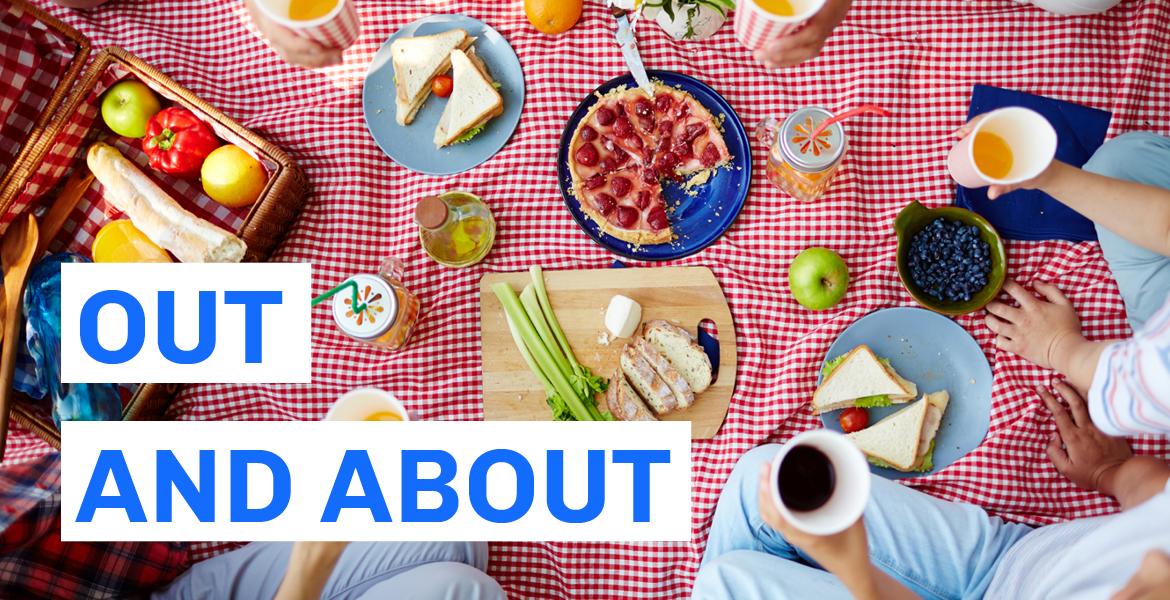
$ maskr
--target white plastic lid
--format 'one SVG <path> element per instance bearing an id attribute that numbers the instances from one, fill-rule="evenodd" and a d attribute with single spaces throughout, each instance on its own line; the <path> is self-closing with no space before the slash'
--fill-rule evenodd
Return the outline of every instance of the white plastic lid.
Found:
<path id="1" fill-rule="evenodd" d="M 397 295 L 385 280 L 374 275 L 358 274 L 348 279 L 357 283 L 359 303 L 367 304 L 365 309 L 355 314 L 351 305 L 353 294 L 348 287 L 333 296 L 332 310 L 334 319 L 340 329 L 348 335 L 355 338 L 365 340 L 377 338 L 387 330 L 395 321 L 398 310 Z"/>

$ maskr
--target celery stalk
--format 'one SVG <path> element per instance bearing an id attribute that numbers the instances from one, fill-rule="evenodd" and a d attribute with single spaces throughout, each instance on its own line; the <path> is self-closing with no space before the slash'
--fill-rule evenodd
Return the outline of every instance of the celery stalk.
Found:
<path id="1" fill-rule="evenodd" d="M 530 273 L 538 300 L 541 308 L 546 315 L 552 330 L 563 352 L 568 358 L 575 371 L 579 365 L 576 360 L 571 348 L 559 325 L 552 310 L 543 279 L 542 270 L 540 266 L 534 265 L 530 269 Z"/>
<path id="2" fill-rule="evenodd" d="M 545 390 L 547 396 L 555 395 L 554 387 L 537 363 L 528 349 L 521 336 L 513 319 L 506 314 L 506 319 L 511 333 L 519 351 L 532 372 L 536 375 L 541 382 Z"/>
<path id="3" fill-rule="evenodd" d="M 608 387 L 608 380 L 599 376 L 593 376 L 589 370 L 578 362 L 556 318 L 551 306 L 544 283 L 541 266 L 533 265 L 530 269 L 530 273 L 537 298 L 554 335 L 564 354 L 568 359 L 573 375 L 571 382 L 582 397 L 590 397 L 595 393 L 605 392 Z"/>
<path id="4" fill-rule="evenodd" d="M 566 360 L 565 356 L 558 347 L 558 343 L 550 330 L 538 300 L 536 292 L 533 286 L 527 286 L 519 296 L 521 302 L 529 318 L 546 347 L 557 363 L 563 375 L 571 382 L 575 371 L 570 363 L 571 359 Z"/>
<path id="5" fill-rule="evenodd" d="M 594 421 L 591 413 L 581 401 L 574 388 L 560 370 L 556 362 L 542 341 L 511 286 L 505 282 L 492 285 L 493 291 L 498 297 L 505 312 L 513 321 L 517 327 L 521 337 L 536 361 L 557 392 L 566 403 L 574 416 L 581 421 Z"/>

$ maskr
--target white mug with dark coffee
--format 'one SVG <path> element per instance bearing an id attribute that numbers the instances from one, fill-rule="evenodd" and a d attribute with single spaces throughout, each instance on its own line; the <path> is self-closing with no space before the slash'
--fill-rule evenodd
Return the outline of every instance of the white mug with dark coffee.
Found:
<path id="1" fill-rule="evenodd" d="M 782 446 L 772 463 L 770 477 L 773 503 L 784 520 L 798 529 L 812 535 L 832 535 L 845 530 L 861 517 L 869 498 L 871 485 L 869 464 L 863 453 L 841 435 L 831 431 L 821 429 L 801 433 Z"/>

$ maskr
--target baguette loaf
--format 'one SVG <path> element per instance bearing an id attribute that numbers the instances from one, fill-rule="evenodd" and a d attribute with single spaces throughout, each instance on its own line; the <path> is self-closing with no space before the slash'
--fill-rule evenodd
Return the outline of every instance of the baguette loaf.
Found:
<path id="1" fill-rule="evenodd" d="M 111 201 L 149 238 L 161 247 L 171 252 L 183 263 L 228 263 L 241 262 L 247 247 L 238 237 L 205 221 L 184 209 L 116 149 L 102 142 L 97 142 L 90 147 L 87 157 L 88 166 L 105 189 L 105 197 Z"/>
<path id="2" fill-rule="evenodd" d="M 612 376 L 606 398 L 608 408 L 615 420 L 624 421 L 657 421 L 656 417 L 648 409 L 619 369 Z"/>

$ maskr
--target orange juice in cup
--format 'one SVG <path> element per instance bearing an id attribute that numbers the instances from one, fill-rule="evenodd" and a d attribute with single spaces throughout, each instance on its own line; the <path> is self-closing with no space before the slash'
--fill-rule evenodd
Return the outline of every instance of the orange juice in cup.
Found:
<path id="1" fill-rule="evenodd" d="M 794 10 L 791 4 L 788 0 L 755 0 L 758 7 L 767 12 L 777 16 L 784 16 L 789 17 L 794 16 Z"/>
<path id="2" fill-rule="evenodd" d="M 377 388 L 359 388 L 350 391 L 339 398 L 329 410 L 324 420 L 329 421 L 410 421 L 410 415 L 403 405 L 391 394 Z"/>
<path id="3" fill-rule="evenodd" d="M 291 19 L 301 21 L 313 20 L 327 15 L 338 5 L 338 0 L 290 0 L 288 12 Z"/>
<path id="4" fill-rule="evenodd" d="M 1052 163 L 1057 148 L 1058 140 L 1055 130 L 1044 116 L 1028 108 L 1014 106 L 1001 108 L 987 113 L 967 136 L 957 142 L 948 153 L 948 169 L 953 179 L 960 185 L 967 188 L 977 188 L 993 185 L 1013 185 L 1036 177 Z"/>
<path id="5" fill-rule="evenodd" d="M 352 45 L 360 36 L 360 22 L 353 0 L 255 0 L 255 6 L 270 20 L 290 30 L 295 35 L 312 40 L 328 48 L 344 49 Z"/>
<path id="6" fill-rule="evenodd" d="M 734 30 L 737 38 L 744 46 L 753 51 L 762 47 L 773 39 L 790 34 L 802 25 L 823 7 L 825 0 L 736 0 Z"/>

